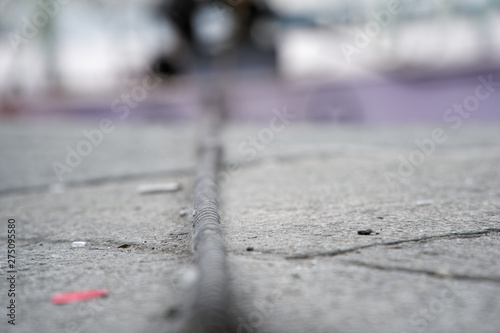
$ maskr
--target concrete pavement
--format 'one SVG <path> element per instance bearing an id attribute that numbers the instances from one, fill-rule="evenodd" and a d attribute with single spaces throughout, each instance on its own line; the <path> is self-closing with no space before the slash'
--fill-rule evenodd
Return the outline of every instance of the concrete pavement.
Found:
<path id="1" fill-rule="evenodd" d="M 387 184 L 387 173 L 399 174 L 400 156 L 407 160 L 416 149 L 415 139 L 425 140 L 440 125 L 384 127 L 291 124 L 282 131 L 273 133 L 271 140 L 252 142 L 269 124 L 248 125 L 230 125 L 223 133 L 226 148 L 224 184 L 221 190 L 222 217 L 233 283 L 238 289 L 247 316 L 240 318 L 240 332 L 443 332 L 498 332 L 500 295 L 500 171 L 500 135 L 498 124 L 467 124 L 457 131 L 447 131 L 448 138 L 397 184 Z M 95 125 L 67 121 L 59 124 L 15 121 L 0 124 L 1 184 L 0 208 L 4 219 L 14 217 L 17 224 L 18 273 L 16 327 L 7 324 L 5 315 L 0 327 L 9 332 L 138 332 L 173 332 L 177 327 L 193 274 L 191 269 L 191 216 L 179 212 L 191 206 L 196 130 L 192 125 L 131 124 L 110 134 L 68 176 L 65 188 L 59 185 L 50 163 L 65 159 L 67 145 L 76 146 L 84 137 L 80 131 Z M 50 305 L 50 298 L 55 292 L 108 287 L 108 298 L 60 306 Z M 144 196 L 135 192 L 138 184 L 179 181 L 181 191 Z M 2 304 L 6 303 L 7 280 L 1 279 Z M 72 241 L 87 241 L 84 248 L 71 248 Z M 372 235 L 358 235 L 358 230 L 372 228 Z M 6 236 L 2 236 L 2 248 L 6 250 Z M 0 266 L 6 271 L 6 257 Z"/>

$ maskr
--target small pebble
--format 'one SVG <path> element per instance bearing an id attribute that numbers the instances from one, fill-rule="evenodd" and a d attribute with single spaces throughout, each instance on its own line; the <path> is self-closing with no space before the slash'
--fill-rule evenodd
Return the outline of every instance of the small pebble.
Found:
<path id="1" fill-rule="evenodd" d="M 249 251 L 253 251 L 254 249 L 254 248 L 250 246 L 251 247 L 247 247 L 246 250 Z"/>
<path id="2" fill-rule="evenodd" d="M 176 182 L 170 182 L 170 183 L 148 184 L 139 185 L 137 188 L 137 192 L 142 195 L 149 194 L 162 193 L 169 192 L 173 192 L 177 191 L 181 189 L 181 187 L 180 183 Z"/>
<path id="3" fill-rule="evenodd" d="M 178 308 L 174 306 L 172 307 L 166 311 L 165 316 L 167 318 L 174 318 L 178 316 L 179 316 L 180 312 Z"/>
<path id="4" fill-rule="evenodd" d="M 376 217 L 379 219 L 384 219 L 384 217 L 378 216 L 380 217 Z"/>
<path id="5" fill-rule="evenodd" d="M 85 241 L 76 241 L 72 243 L 72 247 L 74 248 L 81 247 L 85 247 L 86 243 Z"/>
<path id="6" fill-rule="evenodd" d="M 371 229 L 364 229 L 362 230 L 358 230 L 358 235 L 369 235 L 374 232 L 373 231 L 372 229 Z"/>
<path id="7" fill-rule="evenodd" d="M 425 200 L 418 200 L 416 203 L 417 206 L 421 206 L 432 205 L 434 202 L 435 201 L 431 199 L 427 199 Z"/>

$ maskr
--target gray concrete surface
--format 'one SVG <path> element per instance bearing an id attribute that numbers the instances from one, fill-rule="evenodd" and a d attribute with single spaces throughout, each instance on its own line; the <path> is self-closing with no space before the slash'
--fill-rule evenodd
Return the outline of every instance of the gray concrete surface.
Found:
<path id="1" fill-rule="evenodd" d="M 184 172 L 194 167 L 195 153 L 192 149 L 195 137 L 194 128 L 179 124 L 167 127 L 146 123 L 126 123 L 113 121 L 114 129 L 109 133 L 102 133 L 102 139 L 96 139 L 99 144 L 92 146 L 89 156 L 82 156 L 81 162 L 69 172 L 62 175 L 64 184 L 73 184 L 134 178 L 138 176 L 157 175 L 166 171 L 173 172 L 177 171 Z M 57 162 L 68 166 L 66 159 L 68 155 L 67 147 L 77 152 L 79 142 L 89 141 L 83 131 L 91 132 L 99 129 L 100 118 L 93 120 L 64 121 L 48 120 L 33 121 L 21 120 L 3 120 L 0 124 L 0 148 L 2 159 L 0 193 L 19 193 L 25 189 L 34 190 L 44 190 L 52 184 L 61 183 L 53 169 L 52 163 Z"/>
<path id="2" fill-rule="evenodd" d="M 447 130 L 448 139 L 400 184 L 387 185 L 386 172 L 397 173 L 400 155 L 406 158 L 416 149 L 414 140 L 427 138 L 437 125 L 381 127 L 294 124 L 273 135 L 273 139 L 254 155 L 238 153 L 238 147 L 270 124 L 253 125 L 231 125 L 224 133 L 227 166 L 221 196 L 223 221 L 233 282 L 244 301 L 247 316 L 240 319 L 240 331 L 312 332 L 498 332 L 500 305 L 500 180 L 500 133 L 498 124 L 470 124 L 455 131 Z M 175 332 L 189 285 L 191 261 L 191 217 L 178 214 L 183 207 L 190 207 L 196 129 L 189 125 L 132 124 L 116 130 L 72 172 L 65 188 L 48 185 L 58 183 L 49 163 L 65 156 L 65 146 L 82 140 L 81 130 L 89 124 L 69 123 L 28 123 L 15 121 L 0 124 L 1 185 L 0 208 L 2 218 L 15 217 L 17 225 L 18 267 L 17 326 L 11 327 L 2 314 L 1 331 L 11 332 Z M 77 304 L 54 306 L 49 301 L 55 292 L 102 287 L 109 288 L 109 297 Z M 179 192 L 142 196 L 135 192 L 138 184 L 177 181 L 184 187 Z M 2 305 L 6 302 L 7 281 L 1 279 Z M 72 241 L 87 241 L 85 248 L 71 248 Z M 372 235 L 358 235 L 358 229 L 374 229 Z M 6 272 L 6 258 L 3 254 L 2 272 Z M 1 246 L 6 251 L 4 227 Z"/>

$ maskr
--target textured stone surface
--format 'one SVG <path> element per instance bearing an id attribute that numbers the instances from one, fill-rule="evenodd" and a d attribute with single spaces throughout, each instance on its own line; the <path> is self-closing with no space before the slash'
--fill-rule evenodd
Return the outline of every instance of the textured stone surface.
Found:
<path id="1" fill-rule="evenodd" d="M 500 173 L 496 166 L 500 161 L 497 127 L 470 127 L 459 134 L 451 133 L 447 143 L 441 146 L 401 184 L 388 185 L 384 176 L 388 172 L 397 173 L 399 155 L 407 157 L 414 149 L 413 140 L 426 131 L 421 128 L 382 131 L 372 129 L 332 127 L 312 130 L 310 138 L 304 134 L 301 143 L 305 149 L 292 152 L 291 138 L 295 129 L 288 130 L 265 150 L 281 153 L 289 149 L 291 158 L 265 158 L 244 168 L 232 178 L 223 195 L 231 262 L 238 278 L 253 286 L 250 292 L 258 300 L 272 299 L 276 309 L 268 318 L 268 324 L 277 331 L 316 332 L 466 332 L 470 331 L 495 332 L 500 326 L 496 313 L 500 312 L 500 272 L 498 259 L 500 252 Z M 376 233 L 368 236 L 358 235 L 357 230 L 372 228 Z M 310 142 L 317 141 L 325 147 L 330 144 L 335 148 L 325 151 Z M 250 252 L 245 250 L 249 246 L 255 249 Z"/>
<path id="2" fill-rule="evenodd" d="M 61 195 L 52 193 L 6 197 L 1 198 L 2 216 L 8 215 L 16 218 L 18 281 L 18 308 L 16 332 L 83 332 L 100 331 L 119 332 L 130 331 L 137 332 L 157 321 L 164 322 L 164 314 L 182 302 L 176 298 L 183 292 L 179 288 L 183 271 L 191 263 L 191 227 L 188 219 L 179 216 L 179 209 L 189 204 L 190 178 L 176 177 L 187 189 L 174 193 L 143 195 L 136 194 L 137 181 L 91 187 L 71 188 Z M 109 291 L 108 298 L 81 303 L 56 306 L 49 303 L 54 293 L 106 287 Z M 83 248 L 72 248 L 73 241 L 87 241 Z M 172 180 L 166 177 L 146 180 L 150 182 Z M 7 284 L 2 279 L 0 285 L 4 290 Z"/>

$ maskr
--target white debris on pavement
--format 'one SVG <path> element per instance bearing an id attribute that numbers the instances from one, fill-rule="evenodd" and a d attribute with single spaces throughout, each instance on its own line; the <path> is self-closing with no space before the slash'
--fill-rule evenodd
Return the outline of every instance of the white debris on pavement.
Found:
<path id="1" fill-rule="evenodd" d="M 72 246 L 73 248 L 78 247 L 85 247 L 86 243 L 85 241 L 74 241 L 72 244 Z"/>
<path id="2" fill-rule="evenodd" d="M 181 216 L 182 217 L 187 215 L 191 210 L 189 208 L 186 207 L 182 208 L 179 212 L 179 216 Z"/>
<path id="3" fill-rule="evenodd" d="M 148 184 L 139 185 L 137 188 L 137 192 L 140 194 L 152 194 L 156 193 L 173 192 L 177 191 L 181 189 L 181 187 L 180 183 L 176 182 L 170 182 L 170 183 Z"/>
<path id="4" fill-rule="evenodd" d="M 434 202 L 434 200 L 430 199 L 426 199 L 428 200 L 418 200 L 416 204 L 418 206 L 432 205 Z"/>

